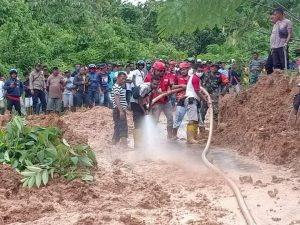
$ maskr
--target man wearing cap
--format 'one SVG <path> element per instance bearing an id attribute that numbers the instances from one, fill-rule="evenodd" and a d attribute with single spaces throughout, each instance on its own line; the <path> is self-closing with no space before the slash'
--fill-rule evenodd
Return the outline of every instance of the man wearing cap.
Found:
<path id="1" fill-rule="evenodd" d="M 30 73 L 29 80 L 30 89 L 33 96 L 33 107 L 36 114 L 40 113 L 39 112 L 38 105 L 38 101 L 39 99 L 42 105 L 42 110 L 45 114 L 46 112 L 46 107 L 47 105 L 45 92 L 46 90 L 46 84 L 44 74 L 42 70 L 42 65 L 40 64 L 36 64 L 36 66 L 34 70 Z"/>
<path id="2" fill-rule="evenodd" d="M 274 70 L 280 70 L 289 69 L 287 68 L 288 62 L 288 45 L 291 39 L 292 33 L 292 22 L 284 17 L 284 13 L 282 9 L 278 8 L 273 11 L 272 19 L 274 24 L 270 39 L 271 44 L 272 56 Z"/>
<path id="3" fill-rule="evenodd" d="M 90 64 L 89 67 L 89 71 L 87 75 L 87 78 L 89 82 L 88 85 L 88 89 L 90 104 L 91 107 L 100 105 L 100 77 L 96 72 L 96 65 L 94 64 Z"/>
<path id="4" fill-rule="evenodd" d="M 65 70 L 64 73 L 65 76 L 64 81 L 64 88 L 63 97 L 64 109 L 65 111 L 72 110 L 70 111 L 75 111 L 74 106 L 73 95 L 74 83 L 73 85 L 74 77 L 71 77 L 71 74 L 69 70 Z"/>
<path id="5" fill-rule="evenodd" d="M 62 98 L 64 87 L 64 78 L 60 73 L 58 67 L 54 67 L 53 66 L 52 73 L 47 80 L 47 84 L 49 96 L 48 98 L 47 109 L 48 112 L 60 113 L 62 109 Z"/>
<path id="6" fill-rule="evenodd" d="M 183 62 L 179 64 L 180 71 L 180 75 L 175 77 L 172 87 L 172 89 L 183 88 L 184 90 L 177 93 L 176 98 L 177 103 L 176 110 L 175 120 L 173 126 L 173 137 L 177 139 L 177 136 L 178 130 L 183 120 L 186 113 L 185 101 L 186 95 L 186 87 L 189 80 L 190 76 L 188 76 L 188 72 L 190 65 L 188 62 Z"/>
<path id="7" fill-rule="evenodd" d="M 222 90 L 220 86 L 226 86 L 229 82 L 228 78 L 225 75 L 218 72 L 218 64 L 213 64 L 211 67 L 211 72 L 207 73 L 209 74 L 204 74 L 202 81 L 203 86 L 208 92 L 211 95 L 213 103 L 213 115 L 215 124 L 215 128 L 218 123 L 219 107 L 219 98 L 220 94 L 224 95 L 226 90 Z M 205 103 L 202 107 L 201 112 L 202 110 L 201 118 L 202 116 L 203 121 L 205 121 L 205 117 L 207 112 L 208 107 Z"/>
<path id="8" fill-rule="evenodd" d="M 108 73 L 108 68 L 106 64 L 104 63 L 103 63 L 99 65 L 99 70 L 100 88 L 100 104 L 106 107 L 109 107 L 110 103 L 110 95 L 109 84 L 111 80 L 110 81 L 110 77 Z"/>
<path id="9" fill-rule="evenodd" d="M 132 88 L 136 87 L 144 83 L 145 75 L 144 71 L 143 71 L 145 66 L 145 62 L 143 60 L 139 60 L 137 63 L 137 69 L 132 72 Z"/>
<path id="10" fill-rule="evenodd" d="M 152 114 L 157 123 L 158 123 L 160 115 L 163 111 L 167 119 L 167 129 L 168 139 L 174 138 L 173 137 L 173 109 L 168 97 L 166 96 L 157 101 L 152 107 Z M 166 73 L 166 69 L 165 64 L 159 61 L 157 61 L 152 65 L 153 73 L 148 74 L 145 79 L 145 82 L 151 82 L 153 76 L 157 76 L 161 78 L 158 91 L 151 94 L 150 99 L 152 99 L 153 99 L 161 94 L 169 91 L 171 87 L 169 77 Z"/>
<path id="11" fill-rule="evenodd" d="M 23 85 L 21 81 L 17 78 L 17 75 L 18 73 L 16 69 L 12 69 L 11 68 L 10 73 L 11 78 L 5 82 L 3 89 L 7 91 L 6 95 L 7 101 L 7 108 L 11 113 L 13 109 L 13 106 L 16 111 L 17 111 L 20 116 L 21 114 L 21 110 L 20 97 L 22 96 L 23 90 Z"/>

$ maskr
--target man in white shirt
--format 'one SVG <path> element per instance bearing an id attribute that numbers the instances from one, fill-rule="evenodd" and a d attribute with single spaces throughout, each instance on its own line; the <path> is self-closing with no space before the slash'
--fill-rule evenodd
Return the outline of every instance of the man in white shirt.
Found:
<path id="1" fill-rule="evenodd" d="M 224 62 L 220 62 L 219 65 L 220 67 L 218 71 L 219 73 L 223 74 L 228 78 L 229 77 L 229 73 L 228 70 L 225 69 L 226 64 Z"/>
<path id="2" fill-rule="evenodd" d="M 5 111 L 4 95 L 4 88 L 3 90 L 4 84 L 4 79 L 3 75 L 0 75 L 0 114 L 3 115 L 4 115 Z"/>
<path id="3" fill-rule="evenodd" d="M 145 62 L 143 60 L 139 60 L 137 63 L 137 69 L 132 72 L 132 88 L 136 87 L 144 83 L 145 75 L 143 70 L 145 66 Z"/>

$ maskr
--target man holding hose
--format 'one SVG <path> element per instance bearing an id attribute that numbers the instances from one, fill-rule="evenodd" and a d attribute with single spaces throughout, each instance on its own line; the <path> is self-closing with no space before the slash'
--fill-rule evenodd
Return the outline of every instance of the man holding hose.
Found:
<path id="1" fill-rule="evenodd" d="M 152 107 L 151 105 L 152 113 L 152 114 L 157 123 L 158 123 L 160 115 L 163 111 L 167 119 L 167 127 L 168 139 L 171 139 L 173 136 L 173 109 L 168 97 L 169 96 L 165 96 L 157 101 Z M 157 76 L 161 78 L 158 91 L 153 93 L 150 97 L 153 99 L 161 94 L 168 92 L 170 90 L 171 86 L 170 82 L 169 77 L 166 73 L 166 69 L 165 64 L 159 61 L 158 61 L 153 64 L 152 70 L 153 68 L 153 73 L 149 73 L 145 79 L 145 82 L 150 82 L 152 78 L 153 77 L 157 77 Z"/>
<path id="2" fill-rule="evenodd" d="M 187 144 L 198 144 L 197 138 L 198 130 L 198 120 L 199 122 L 198 113 L 198 105 L 200 101 L 207 102 L 205 97 L 201 91 L 201 79 L 200 81 L 201 74 L 197 73 L 193 74 L 195 75 L 192 75 L 187 84 L 186 91 L 186 95 L 185 104 L 187 111 L 188 118 L 189 122 L 187 126 Z"/>
<path id="3" fill-rule="evenodd" d="M 139 143 L 141 136 L 141 131 L 142 121 L 144 117 L 144 116 L 149 114 L 149 110 L 148 106 L 151 100 L 149 97 L 153 91 L 154 92 L 158 88 L 160 81 L 160 77 L 156 76 L 155 76 L 151 78 L 151 82 L 150 83 L 146 83 L 140 84 L 140 85 L 133 88 L 133 90 L 131 100 L 131 106 L 133 118 L 134 126 L 133 136 L 134 138 L 134 144 L 135 148 L 136 148 L 140 147 Z"/>
<path id="4" fill-rule="evenodd" d="M 186 89 L 190 76 L 188 76 L 188 71 L 190 67 L 190 63 L 186 62 L 183 62 L 179 64 L 180 71 L 180 75 L 174 79 L 174 85 L 172 85 L 172 89 L 184 88 L 182 89 L 185 89 L 177 93 L 176 98 L 176 103 L 177 101 L 175 120 L 173 126 L 173 137 L 177 139 L 177 133 L 186 113 L 185 101 L 186 97 Z"/>

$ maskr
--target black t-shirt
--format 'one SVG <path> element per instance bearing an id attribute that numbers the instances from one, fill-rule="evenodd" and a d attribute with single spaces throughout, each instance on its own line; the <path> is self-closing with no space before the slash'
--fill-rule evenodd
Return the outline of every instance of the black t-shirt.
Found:
<path id="1" fill-rule="evenodd" d="M 240 76 L 236 71 L 232 70 L 230 70 L 229 73 L 229 79 L 231 80 L 231 84 L 233 85 L 237 85 L 240 81 Z"/>

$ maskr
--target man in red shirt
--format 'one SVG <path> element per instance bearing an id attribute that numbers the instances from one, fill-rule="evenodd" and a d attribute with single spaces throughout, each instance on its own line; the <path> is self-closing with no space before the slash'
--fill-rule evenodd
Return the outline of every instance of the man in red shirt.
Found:
<path id="1" fill-rule="evenodd" d="M 171 86 L 174 85 L 174 80 L 175 82 L 176 76 L 175 71 L 176 61 L 172 60 L 169 60 L 168 65 L 169 63 L 169 67 L 167 73 L 168 74 Z M 175 107 L 176 103 L 176 93 L 174 94 L 169 97 L 170 101 L 171 104 L 173 108 Z"/>
<path id="2" fill-rule="evenodd" d="M 157 123 L 158 123 L 160 115 L 163 111 L 167 119 L 167 125 L 168 139 L 171 139 L 173 136 L 173 111 L 171 103 L 169 102 L 169 98 L 166 96 L 157 101 L 152 107 L 152 114 Z M 158 61 L 153 64 L 152 70 L 153 69 L 152 73 L 150 73 L 146 76 L 145 81 L 146 82 L 151 82 L 152 76 L 159 76 L 161 79 L 159 86 L 159 90 L 158 91 L 153 93 L 150 97 L 150 99 L 153 99 L 161 94 L 166 92 L 170 90 L 170 83 L 169 76 L 167 75 L 165 70 L 166 68 L 164 63 Z"/>
<path id="3" fill-rule="evenodd" d="M 186 113 L 185 101 L 186 97 L 186 91 L 184 90 L 182 91 L 177 93 L 176 100 L 177 102 L 175 120 L 173 126 L 173 137 L 177 139 L 177 133 Z M 180 71 L 180 75 L 179 76 L 175 78 L 174 84 L 172 87 L 172 89 L 182 88 L 186 89 L 187 84 L 190 77 L 189 75 L 188 77 L 188 71 L 191 65 L 187 62 L 183 62 L 179 64 Z"/>

